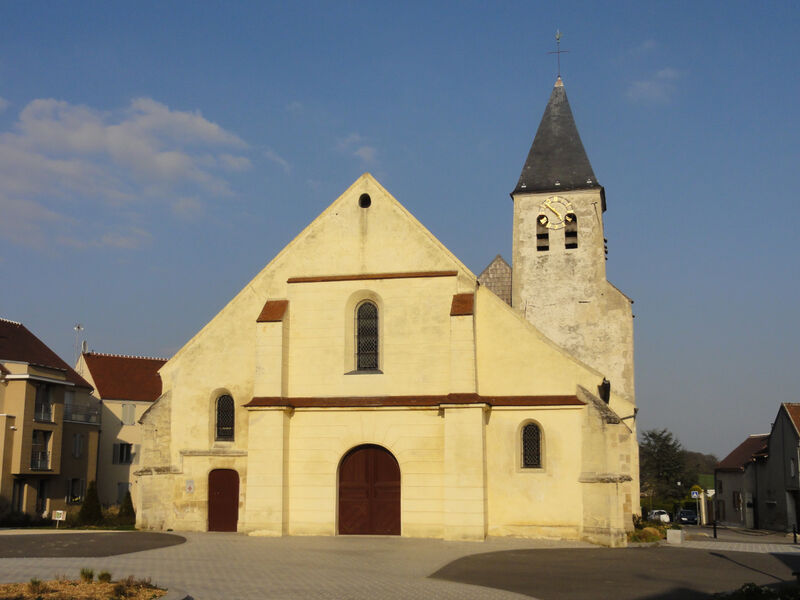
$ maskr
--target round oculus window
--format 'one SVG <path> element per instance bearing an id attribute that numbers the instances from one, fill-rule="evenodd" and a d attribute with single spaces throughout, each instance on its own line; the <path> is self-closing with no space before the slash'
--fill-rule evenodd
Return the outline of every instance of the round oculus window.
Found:
<path id="1" fill-rule="evenodd" d="M 371 203 L 371 199 L 369 195 L 370 194 L 363 193 L 359 198 L 359 206 L 362 208 L 366 208 L 370 207 Z"/>

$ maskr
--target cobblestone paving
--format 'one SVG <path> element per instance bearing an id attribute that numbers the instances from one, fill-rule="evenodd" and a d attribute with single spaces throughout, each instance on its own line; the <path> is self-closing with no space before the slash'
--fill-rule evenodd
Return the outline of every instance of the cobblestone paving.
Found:
<path id="1" fill-rule="evenodd" d="M 426 577 L 456 558 L 472 554 L 524 548 L 591 548 L 590 544 L 541 540 L 493 539 L 480 543 L 386 537 L 306 537 L 260 538 L 236 534 L 180 532 L 187 540 L 187 544 L 109 557 L 83 558 L 0 558 L 0 582 L 24 582 L 33 577 L 49 579 L 59 574 L 77 577 L 81 568 L 90 567 L 97 571 L 108 570 L 115 578 L 130 575 L 149 577 L 160 586 L 185 590 L 196 600 L 243 599 L 387 599 L 518 599 L 530 597 L 494 589 L 430 579 Z"/>
<path id="2" fill-rule="evenodd" d="M 800 553 L 800 545 L 796 546 L 788 544 L 750 543 L 746 543 L 722 541 L 687 541 L 677 547 L 684 547 L 696 549 L 721 550 L 757 553 L 780 554 L 795 554 Z"/>

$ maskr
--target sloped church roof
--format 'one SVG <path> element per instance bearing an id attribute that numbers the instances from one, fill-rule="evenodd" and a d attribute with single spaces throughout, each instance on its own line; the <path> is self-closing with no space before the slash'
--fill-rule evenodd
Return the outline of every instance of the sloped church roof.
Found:
<path id="1" fill-rule="evenodd" d="M 513 194 L 521 193 L 598 188 L 602 187 L 597 182 L 577 129 L 562 80 L 558 77 Z"/>

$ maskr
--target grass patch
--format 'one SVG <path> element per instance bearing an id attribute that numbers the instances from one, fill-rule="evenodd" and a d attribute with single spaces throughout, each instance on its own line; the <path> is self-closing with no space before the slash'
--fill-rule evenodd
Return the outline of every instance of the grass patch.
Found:
<path id="1" fill-rule="evenodd" d="M 97 581 L 93 581 L 93 573 L 91 569 L 81 569 L 81 579 L 69 580 L 61 576 L 51 581 L 42 581 L 33 577 L 28 583 L 6 584 L 0 584 L 0 598 L 11 600 L 131 600 L 153 600 L 166 595 L 166 590 L 154 586 L 149 579 L 138 579 L 132 576 L 115 582 L 111 581 L 110 575 L 106 572 L 101 573 Z M 92 572 L 92 579 L 84 578 L 84 571 Z"/>

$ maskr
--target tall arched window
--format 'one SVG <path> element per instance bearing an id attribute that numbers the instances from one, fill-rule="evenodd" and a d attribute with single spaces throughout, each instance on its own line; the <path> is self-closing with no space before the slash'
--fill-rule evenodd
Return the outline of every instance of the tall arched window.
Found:
<path id="1" fill-rule="evenodd" d="M 578 237 L 577 218 L 575 214 L 570 213 L 565 216 L 565 249 L 574 249 L 578 248 Z"/>
<path id="2" fill-rule="evenodd" d="M 378 354 L 379 342 L 378 313 L 377 306 L 373 303 L 368 301 L 362 303 L 357 307 L 356 314 L 356 369 L 360 371 L 363 370 L 378 370 Z"/>
<path id="3" fill-rule="evenodd" d="M 234 438 L 234 403 L 233 398 L 229 395 L 222 395 L 217 399 L 216 408 L 216 440 L 232 441 Z"/>
<path id="4" fill-rule="evenodd" d="M 523 427 L 522 434 L 522 468 L 542 468 L 541 438 L 541 431 L 538 425 L 534 423 L 528 423 Z"/>
<path id="5" fill-rule="evenodd" d="M 546 215 L 540 215 L 537 219 L 537 251 L 549 251 L 549 231 L 547 227 L 548 219 Z"/>

